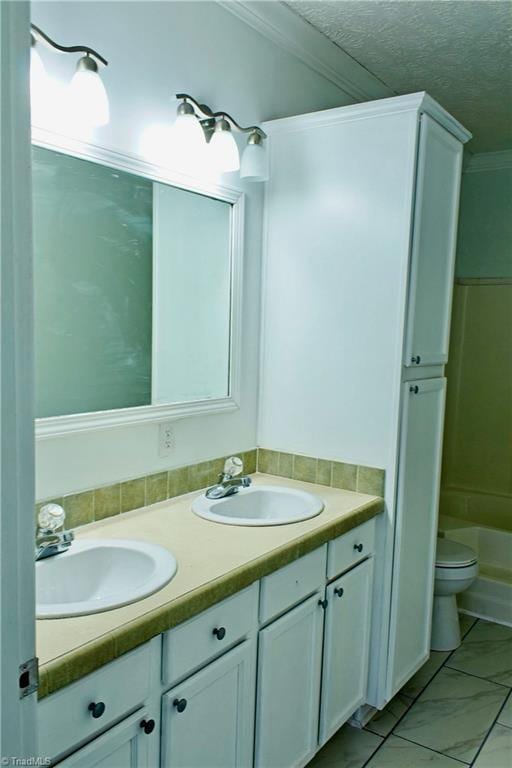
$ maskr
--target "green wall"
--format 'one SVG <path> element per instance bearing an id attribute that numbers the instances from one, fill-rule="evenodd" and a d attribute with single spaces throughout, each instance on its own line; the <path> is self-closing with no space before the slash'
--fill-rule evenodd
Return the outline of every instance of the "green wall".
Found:
<path id="1" fill-rule="evenodd" d="M 463 173 L 455 286 L 451 330 L 447 393 L 440 511 L 453 517 L 508 530 L 512 530 L 512 277 L 512 168 L 467 172 Z"/>
<path id="2" fill-rule="evenodd" d="M 462 178 L 459 229 L 456 268 L 456 276 L 476 278 L 485 277 L 512 277 L 512 168 L 462 173 Z"/>
<path id="3" fill-rule="evenodd" d="M 35 292 L 36 414 L 40 417 L 142 405 L 151 403 L 152 276 L 152 183 L 139 177 L 48 150 L 33 147 L 33 205 Z"/>

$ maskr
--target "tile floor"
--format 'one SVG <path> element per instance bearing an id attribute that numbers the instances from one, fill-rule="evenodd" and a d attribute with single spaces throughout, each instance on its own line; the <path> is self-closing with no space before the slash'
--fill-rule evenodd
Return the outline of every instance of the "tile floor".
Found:
<path id="1" fill-rule="evenodd" d="M 361 730 L 345 725 L 324 747 L 309 764 L 308 768 L 451 768 L 470 766 L 477 768 L 512 768 L 512 628 L 461 615 L 462 645 L 453 652 L 432 652 L 431 657 L 388 705 Z"/>

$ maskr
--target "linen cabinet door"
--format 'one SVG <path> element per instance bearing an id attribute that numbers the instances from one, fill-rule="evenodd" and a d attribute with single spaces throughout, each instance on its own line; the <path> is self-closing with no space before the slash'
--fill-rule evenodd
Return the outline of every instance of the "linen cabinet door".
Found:
<path id="1" fill-rule="evenodd" d="M 320 745 L 324 744 L 342 724 L 346 722 L 358 707 L 366 702 L 368 677 L 369 645 L 371 622 L 371 601 L 373 577 L 373 559 L 368 559 L 345 574 L 328 586 L 326 596 L 328 602 L 325 621 L 324 646 L 321 698 L 320 731 Z"/>
<path id="2" fill-rule="evenodd" d="M 254 723 L 255 689 L 256 645 L 254 641 L 246 641 L 163 695 L 162 708 L 162 766 L 169 768 L 247 768 L 252 767 Z"/>
<path id="3" fill-rule="evenodd" d="M 324 614 L 320 598 L 322 593 L 318 592 L 310 598 L 259 632 L 259 662 L 258 666 L 255 759 L 255 768 L 295 768 L 306 765 L 317 750 L 322 641 Z"/>
<path id="4" fill-rule="evenodd" d="M 388 696 L 393 696 L 429 657 L 433 598 L 435 554 L 437 531 L 441 456 L 446 380 L 439 378 L 404 383 L 397 498 L 390 637 L 390 672 Z"/>
<path id="5" fill-rule="evenodd" d="M 442 364 L 447 363 L 455 254 L 463 145 L 431 118 L 424 114 L 421 119 L 410 275 L 407 323 L 405 341 L 405 366 L 418 366 Z"/>
<path id="6" fill-rule="evenodd" d="M 58 764 L 59 768 L 155 768 L 159 763 L 159 740 L 160 736 L 158 720 L 153 719 L 147 710 L 143 709 L 128 718 L 112 728 Z"/>

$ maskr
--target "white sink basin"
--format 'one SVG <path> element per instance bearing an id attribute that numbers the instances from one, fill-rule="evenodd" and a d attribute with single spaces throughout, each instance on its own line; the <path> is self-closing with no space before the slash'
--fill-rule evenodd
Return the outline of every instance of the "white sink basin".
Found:
<path id="1" fill-rule="evenodd" d="M 247 526 L 263 526 L 288 524 L 305 520 L 320 514 L 324 507 L 322 499 L 312 494 L 293 488 L 281 486 L 269 486 L 257 485 L 246 488 L 241 488 L 238 493 L 219 499 L 209 499 L 204 495 L 197 497 L 192 504 L 192 509 L 196 514 L 205 519 L 225 524 Z"/>
<path id="2" fill-rule="evenodd" d="M 74 541 L 66 552 L 36 562 L 36 618 L 54 618 L 84 615 L 104 611 L 134 602 L 151 594 L 165 585 L 175 575 L 177 568 L 176 558 L 161 546 L 138 541 L 109 539 Z"/>

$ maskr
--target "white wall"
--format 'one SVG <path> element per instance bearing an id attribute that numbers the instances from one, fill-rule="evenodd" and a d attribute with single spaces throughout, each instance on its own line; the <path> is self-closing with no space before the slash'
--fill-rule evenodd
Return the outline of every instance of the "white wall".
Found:
<path id="1" fill-rule="evenodd" d="M 217 2 L 41 2 L 33 3 L 33 21 L 63 44 L 85 43 L 99 50 L 110 62 L 102 74 L 110 96 L 111 122 L 92 137 L 93 143 L 123 153 L 136 154 L 146 127 L 170 119 L 173 94 L 186 91 L 212 106 L 230 111 L 245 124 L 346 104 L 358 99 L 379 95 L 378 82 L 294 15 L 292 19 L 293 39 L 282 48 Z M 172 457 L 160 458 L 157 449 L 157 426 L 149 425 L 113 429 L 39 441 L 37 448 L 37 498 L 46 498 L 214 457 L 235 450 L 251 449 L 256 443 L 261 235 L 263 189 L 257 185 L 247 185 L 242 380 L 241 406 L 239 412 L 183 419 L 175 423 L 176 449 Z M 63 81 L 71 77 L 73 57 L 43 52 L 47 68 Z M 278 21 L 289 12 L 282 6 L 262 2 L 257 13 L 271 13 Z M 288 50 L 308 44 L 308 67 Z M 345 92 L 340 85 L 345 69 L 350 83 Z M 268 28 L 269 37 L 276 40 L 276 24 Z M 323 60 L 316 68 L 312 51 Z M 358 81 L 360 90 L 351 86 Z"/>

